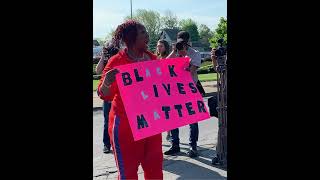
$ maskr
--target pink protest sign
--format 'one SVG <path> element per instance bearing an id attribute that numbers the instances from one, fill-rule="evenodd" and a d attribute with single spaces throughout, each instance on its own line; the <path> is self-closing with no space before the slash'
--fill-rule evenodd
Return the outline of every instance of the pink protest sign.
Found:
<path id="1" fill-rule="evenodd" d="M 166 131 L 171 130 L 186 125 L 210 118 L 208 111 L 198 90 L 195 83 L 193 81 L 190 73 L 184 69 L 189 66 L 189 58 L 174 58 L 171 59 L 148 61 L 120 66 L 116 67 L 121 72 L 117 74 L 116 79 L 120 92 L 121 96 L 133 135 L 135 141 Z"/>

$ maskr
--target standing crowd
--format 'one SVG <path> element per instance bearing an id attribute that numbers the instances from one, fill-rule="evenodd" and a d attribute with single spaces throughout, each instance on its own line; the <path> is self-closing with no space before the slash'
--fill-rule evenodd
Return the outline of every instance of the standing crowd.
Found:
<path id="1" fill-rule="evenodd" d="M 206 95 L 198 79 L 197 70 L 201 64 L 201 57 L 199 52 L 191 47 L 189 41 L 190 37 L 188 32 L 184 31 L 180 31 L 177 35 L 177 40 L 175 44 L 170 45 L 167 41 L 161 39 L 157 42 L 156 53 L 148 51 L 149 36 L 144 26 L 140 23 L 134 20 L 128 20 L 117 27 L 114 36 L 111 41 L 105 44 L 103 50 L 103 54 L 96 68 L 97 74 L 102 74 L 97 90 L 98 95 L 103 101 L 104 128 L 103 137 L 103 141 L 104 145 L 103 149 L 104 153 L 111 153 L 111 146 L 118 170 L 118 179 L 138 179 L 137 173 L 140 163 L 144 171 L 144 175 L 145 179 L 163 179 L 163 174 L 162 170 L 163 164 L 163 154 L 168 155 L 173 155 L 180 152 L 179 127 L 167 132 L 167 140 L 171 142 L 171 146 L 168 151 L 162 152 L 162 138 L 161 134 L 155 135 L 138 141 L 134 141 L 130 128 L 118 87 L 115 81 L 116 74 L 119 73 L 116 66 L 144 61 L 159 60 L 164 61 L 168 58 L 181 57 L 190 57 L 190 64 L 188 70 L 191 74 L 192 78 L 201 94 Z M 190 129 L 189 142 L 190 148 L 187 154 L 191 157 L 198 157 L 197 144 L 199 133 L 198 123 L 189 124 Z M 211 57 L 215 65 L 214 49 Z"/>

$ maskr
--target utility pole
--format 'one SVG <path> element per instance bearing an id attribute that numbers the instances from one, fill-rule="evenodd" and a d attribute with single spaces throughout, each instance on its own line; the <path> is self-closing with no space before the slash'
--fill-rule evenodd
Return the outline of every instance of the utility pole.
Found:
<path id="1" fill-rule="evenodd" d="M 130 0 L 131 13 L 131 20 L 132 18 L 132 0 Z"/>

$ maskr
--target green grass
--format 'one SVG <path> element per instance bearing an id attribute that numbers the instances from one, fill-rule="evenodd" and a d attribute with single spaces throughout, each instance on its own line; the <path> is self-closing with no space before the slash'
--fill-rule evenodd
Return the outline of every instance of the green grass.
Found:
<path id="1" fill-rule="evenodd" d="M 93 80 L 93 91 L 96 91 L 99 81 L 100 80 Z"/>
<path id="2" fill-rule="evenodd" d="M 217 79 L 217 74 L 215 73 L 209 73 L 207 74 L 198 74 L 198 78 L 201 82 L 208 81 L 216 81 Z"/>
<path id="3" fill-rule="evenodd" d="M 217 74 L 215 73 L 210 73 L 208 74 L 199 74 L 198 77 L 201 82 L 208 81 L 216 81 L 217 77 Z M 93 91 L 96 91 L 99 80 L 93 80 Z"/>

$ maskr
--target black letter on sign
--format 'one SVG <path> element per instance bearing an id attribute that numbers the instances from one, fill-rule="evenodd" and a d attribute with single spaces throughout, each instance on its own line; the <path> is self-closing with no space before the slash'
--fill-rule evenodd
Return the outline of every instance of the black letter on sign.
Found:
<path id="1" fill-rule="evenodd" d="M 192 90 L 191 91 L 192 93 L 196 93 L 197 91 L 197 89 L 192 82 L 188 84 L 190 85 L 189 86 Z"/>
<path id="2" fill-rule="evenodd" d="M 162 111 L 165 111 L 165 115 L 166 119 L 169 119 L 169 115 L 170 107 L 168 106 L 162 106 Z"/>
<path id="3" fill-rule="evenodd" d="M 206 112 L 204 105 L 205 106 L 203 102 L 201 101 L 197 101 L 199 112 Z"/>
<path id="4" fill-rule="evenodd" d="M 142 117 L 138 116 L 137 115 L 137 119 L 138 129 L 148 127 L 148 124 L 143 115 L 140 116 Z"/>
<path id="5" fill-rule="evenodd" d="M 185 93 L 183 86 L 185 85 L 181 83 L 177 83 L 178 89 L 180 94 L 186 94 L 186 91 Z"/>
<path id="6" fill-rule="evenodd" d="M 132 79 L 130 78 L 130 74 L 128 72 L 124 72 L 123 74 L 122 72 L 122 77 L 124 85 L 125 86 L 133 84 L 132 83 Z"/>
<path id="7" fill-rule="evenodd" d="M 170 84 L 167 84 L 168 87 L 167 88 L 165 84 L 162 84 L 166 91 L 169 96 L 170 96 Z"/>
<path id="8" fill-rule="evenodd" d="M 179 116 L 180 117 L 182 117 L 182 111 L 181 113 L 182 105 L 174 105 L 174 108 L 177 109 Z"/>
<path id="9" fill-rule="evenodd" d="M 134 69 L 134 72 L 136 79 L 137 82 L 142 81 L 143 81 L 143 77 L 140 77 L 138 73 L 138 70 L 136 69 Z"/>
<path id="10" fill-rule="evenodd" d="M 153 85 L 153 86 L 155 97 L 160 97 L 158 95 L 158 91 L 156 85 Z"/>
<path id="11" fill-rule="evenodd" d="M 193 111 L 191 106 L 192 104 L 193 103 L 190 102 L 186 103 L 186 107 L 188 111 L 188 114 L 191 115 L 195 114 L 195 111 Z"/>
<path id="12" fill-rule="evenodd" d="M 174 65 L 170 66 L 171 65 L 168 66 L 170 74 L 171 77 L 176 76 L 177 76 L 173 69 L 174 69 Z"/>

